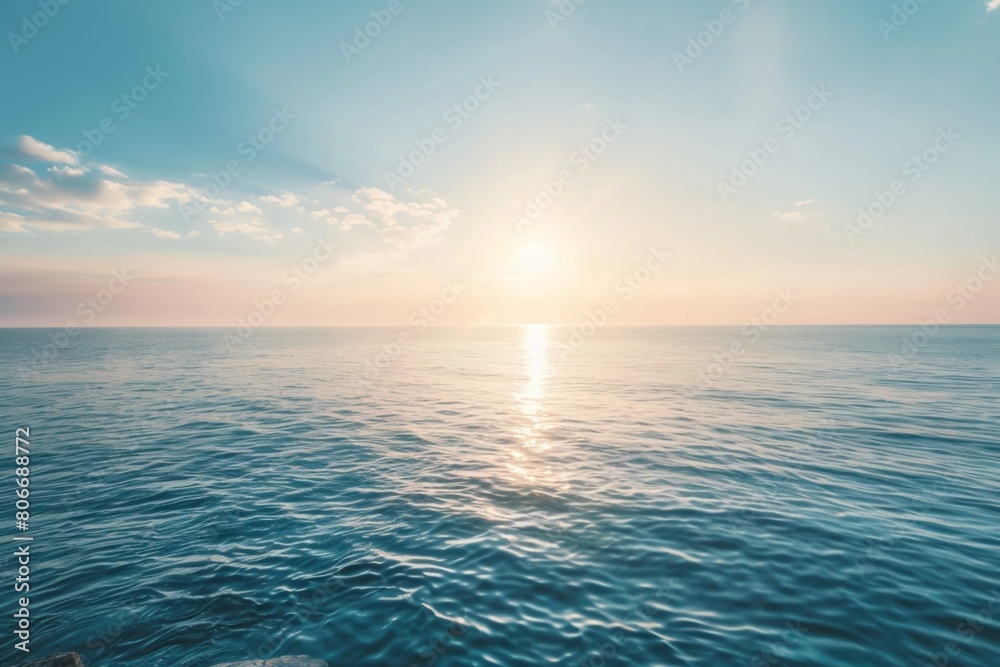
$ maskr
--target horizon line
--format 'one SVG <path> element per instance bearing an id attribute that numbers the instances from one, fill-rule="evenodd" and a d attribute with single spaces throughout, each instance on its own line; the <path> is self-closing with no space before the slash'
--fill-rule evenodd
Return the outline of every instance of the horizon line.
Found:
<path id="1" fill-rule="evenodd" d="M 477 329 L 531 327 L 572 328 L 578 327 L 585 323 L 531 323 L 464 325 L 430 325 L 420 330 L 431 329 L 445 330 L 454 329 Z M 253 330 L 289 330 L 312 329 L 321 330 L 344 329 L 407 329 L 418 328 L 411 325 L 290 325 L 288 326 L 266 326 L 254 327 Z M 155 325 L 73 326 L 81 330 L 132 329 L 190 329 L 219 330 L 236 328 L 231 325 Z M 711 328 L 741 328 L 748 325 L 744 324 L 659 324 L 603 325 L 600 329 Z M 924 323 L 911 323 L 794 324 L 769 324 L 766 328 L 873 327 L 921 327 Z M 983 327 L 1000 327 L 1000 322 L 950 324 L 935 325 L 941 328 Z M 0 330 L 33 330 L 66 329 L 68 325 L 58 326 L 0 326 Z"/>

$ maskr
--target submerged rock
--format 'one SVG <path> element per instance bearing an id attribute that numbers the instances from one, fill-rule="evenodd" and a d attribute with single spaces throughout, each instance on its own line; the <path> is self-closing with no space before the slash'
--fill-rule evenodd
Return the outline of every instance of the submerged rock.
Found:
<path id="1" fill-rule="evenodd" d="M 287 657 L 266 660 L 255 660 L 226 663 L 217 665 L 214 667 L 329 667 L 325 661 L 301 656 Z"/>
<path id="2" fill-rule="evenodd" d="M 66 653 L 29 661 L 18 665 L 17 667 L 85 667 L 80 655 L 76 653 Z"/>

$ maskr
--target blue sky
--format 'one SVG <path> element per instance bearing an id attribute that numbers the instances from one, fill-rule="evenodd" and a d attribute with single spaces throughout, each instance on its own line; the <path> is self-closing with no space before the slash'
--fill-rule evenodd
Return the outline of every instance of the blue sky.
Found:
<path id="1" fill-rule="evenodd" d="M 1000 248 L 997 190 L 1000 15 L 981 0 L 912 2 L 917 10 L 892 24 L 895 3 L 878 0 L 673 2 L 588 0 L 577 6 L 544 0 L 400 2 L 394 15 L 389 2 L 245 1 L 223 12 L 210 0 L 134 3 L 97 1 L 62 4 L 36 33 L 23 30 L 39 3 L 14 1 L 0 7 L 2 84 L 0 182 L 0 326 L 61 325 L 122 266 L 137 276 L 95 325 L 232 325 L 323 239 L 337 249 L 267 324 L 357 325 L 402 323 L 451 277 L 471 286 L 439 323 L 576 322 L 655 246 L 669 249 L 673 260 L 618 318 L 620 324 L 740 324 L 789 288 L 802 295 L 784 323 L 919 322 Z M 573 180 L 533 224 L 519 230 L 510 220 L 566 169 Z M 405 182 L 392 190 L 385 174 L 437 129 L 445 138 Z M 772 137 L 779 148 L 725 201 L 718 185 Z M 1000 322 L 1000 290 L 990 282 L 954 321 Z M 898 179 L 906 186 L 884 215 L 858 234 L 858 208 L 869 208 Z M 775 129 L 779 120 L 803 106 L 817 88 L 831 93 L 788 138 Z M 903 164 L 930 148 L 943 131 L 956 138 L 914 182 Z M 583 171 L 573 155 L 612 122 L 623 129 Z M 393 17 L 367 45 L 346 59 L 344 50 L 374 12 Z M 679 69 L 676 57 L 713 24 L 719 35 L 702 34 L 703 52 Z M 247 151 L 245 141 L 275 122 L 281 127 L 261 150 Z M 218 193 L 204 188 L 231 161 L 240 169 Z M 521 263 L 526 247 L 546 249 L 545 272 Z M 115 126 L 91 151 L 83 144 L 105 118 Z M 479 91 L 481 99 L 455 123 L 447 111 Z M 146 87 L 124 115 L 122 98 L 146 80 Z M 203 208 L 186 220 L 180 205 Z"/>

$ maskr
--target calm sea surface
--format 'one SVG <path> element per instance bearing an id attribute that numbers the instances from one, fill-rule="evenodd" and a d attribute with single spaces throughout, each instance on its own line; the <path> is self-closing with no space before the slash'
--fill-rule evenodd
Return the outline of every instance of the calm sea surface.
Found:
<path id="1" fill-rule="evenodd" d="M 604 329 L 568 355 L 569 329 L 514 328 L 410 331 L 412 343 L 383 350 L 398 334 L 391 330 L 262 330 L 234 349 L 223 330 L 87 330 L 50 344 L 49 330 L 0 330 L 0 427 L 8 432 L 7 526 L 2 562 L 4 625 L 0 665 L 23 658 L 13 647 L 14 430 L 31 426 L 32 655 L 78 649 L 96 666 L 200 667 L 240 659 L 309 654 L 337 667 L 636 666 L 999 666 L 1000 656 L 1000 327 L 955 327 L 925 337 L 908 328 L 780 328 L 755 337 L 736 328 Z"/>

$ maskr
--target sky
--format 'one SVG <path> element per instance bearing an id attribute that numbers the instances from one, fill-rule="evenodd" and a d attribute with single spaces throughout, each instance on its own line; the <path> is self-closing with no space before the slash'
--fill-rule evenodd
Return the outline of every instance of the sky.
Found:
<path id="1" fill-rule="evenodd" d="M 380 0 L 372 2 L 177 0 L 167 3 L 9 1 L 0 8 L 0 288 L 0 326 L 351 326 L 575 324 L 604 311 L 611 325 L 742 325 L 783 299 L 778 324 L 915 324 L 937 317 L 951 323 L 1000 323 L 998 156 L 1000 152 L 1000 1 L 847 0 L 817 4 L 791 0 L 504 0 Z"/>

